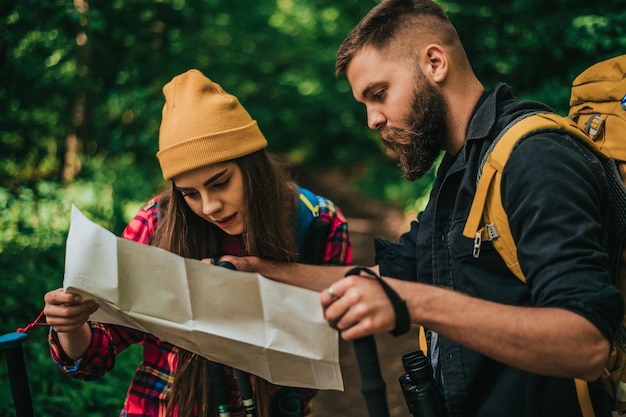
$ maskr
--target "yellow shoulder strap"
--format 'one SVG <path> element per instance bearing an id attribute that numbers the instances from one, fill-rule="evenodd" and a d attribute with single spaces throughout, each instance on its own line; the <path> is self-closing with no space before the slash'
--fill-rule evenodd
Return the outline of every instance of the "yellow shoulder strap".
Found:
<path id="1" fill-rule="evenodd" d="M 579 379 L 574 379 L 575 384 L 580 407 L 583 417 L 595 417 L 595 414 L 591 400 L 587 381 Z"/>
<path id="2" fill-rule="evenodd" d="M 420 325 L 419 326 L 418 342 L 420 350 L 426 355 L 428 354 L 428 346 L 426 336 L 426 330 L 424 326 Z"/>
<path id="3" fill-rule="evenodd" d="M 507 215 L 502 205 L 501 194 L 501 178 L 504 167 L 511 153 L 519 141 L 533 133 L 549 130 L 562 130 L 582 140 L 599 153 L 598 148 L 588 136 L 580 130 L 574 121 L 569 118 L 552 113 L 534 113 L 515 120 L 511 125 L 507 126 L 494 142 L 490 151 L 485 158 L 475 194 L 463 232 L 463 236 L 474 239 L 474 257 L 478 257 L 480 253 L 480 245 L 484 239 L 491 241 L 509 269 L 521 280 L 525 283 L 525 278 L 518 261 L 517 254 L 517 249 L 511 233 Z"/>
<path id="4" fill-rule="evenodd" d="M 596 152 L 601 153 L 597 145 L 576 124 L 572 119 L 551 113 L 538 113 L 529 115 L 517 120 L 505 129 L 496 140 L 482 167 L 482 174 L 478 180 L 476 193 L 464 228 L 463 235 L 469 238 L 474 238 L 474 256 L 478 257 L 480 253 L 480 243 L 484 240 L 490 240 L 510 270 L 521 280 L 525 283 L 525 277 L 521 269 L 517 256 L 517 249 L 511 233 L 507 215 L 502 205 L 500 184 L 504 167 L 513 149 L 518 142 L 532 133 L 548 130 L 562 130 L 579 139 Z M 595 417 L 587 383 L 583 380 L 575 379 L 575 384 L 580 407 L 584 417 Z"/>

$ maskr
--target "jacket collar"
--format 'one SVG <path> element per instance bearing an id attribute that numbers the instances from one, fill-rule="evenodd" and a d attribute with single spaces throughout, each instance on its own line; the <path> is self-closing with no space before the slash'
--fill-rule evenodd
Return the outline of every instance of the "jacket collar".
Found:
<path id="1" fill-rule="evenodd" d="M 490 134 L 496 122 L 497 114 L 497 103 L 503 100 L 514 98 L 511 87 L 503 83 L 499 83 L 491 92 L 484 92 L 476 106 L 469 124 L 466 136 L 466 141 L 479 140 L 486 138 Z"/>

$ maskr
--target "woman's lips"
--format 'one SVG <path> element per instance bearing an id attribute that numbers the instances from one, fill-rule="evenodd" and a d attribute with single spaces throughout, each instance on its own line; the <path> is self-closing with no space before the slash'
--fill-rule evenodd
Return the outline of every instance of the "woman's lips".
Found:
<path id="1" fill-rule="evenodd" d="M 233 223 L 235 219 L 236 215 L 236 213 L 234 214 L 215 221 L 216 224 L 220 227 L 225 229 L 231 226 Z"/>

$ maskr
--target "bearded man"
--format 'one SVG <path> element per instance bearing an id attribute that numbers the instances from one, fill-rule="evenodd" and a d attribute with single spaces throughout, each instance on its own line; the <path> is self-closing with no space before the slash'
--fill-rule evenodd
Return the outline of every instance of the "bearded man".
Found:
<path id="1" fill-rule="evenodd" d="M 509 86 L 501 83 L 488 93 L 474 74 L 457 32 L 440 6 L 429 0 L 385 0 L 372 9 L 345 39 L 337 54 L 336 72 L 347 76 L 355 99 L 366 106 L 368 127 L 379 130 L 382 141 L 396 154 L 405 177 L 410 181 L 423 175 L 443 151 L 443 155 L 428 204 L 397 242 L 376 239 L 376 266 L 372 267 L 404 302 L 392 304 L 380 282 L 357 275 L 341 278 L 348 268 L 276 264 L 253 258 L 230 259 L 239 269 L 257 271 L 270 278 L 318 290 L 327 320 L 347 341 L 386 331 L 397 332 L 405 320 L 427 328 L 428 352 L 437 388 L 443 399 L 446 416 L 495 417 L 582 416 L 574 378 L 587 381 L 594 416 L 611 416 L 609 398 L 598 380 L 609 353 L 611 341 L 624 313 L 623 297 L 611 283 L 611 271 L 617 254 L 609 252 L 609 189 L 606 176 L 596 156 L 563 133 L 545 132 L 529 135 L 513 150 L 503 172 L 501 196 L 526 282 L 519 281 L 489 242 L 483 242 L 479 256 L 475 256 L 473 240 L 462 235 L 476 188 L 476 182 L 484 156 L 504 128 L 519 117 L 536 111 L 551 112 L 545 105 L 516 98 Z"/>

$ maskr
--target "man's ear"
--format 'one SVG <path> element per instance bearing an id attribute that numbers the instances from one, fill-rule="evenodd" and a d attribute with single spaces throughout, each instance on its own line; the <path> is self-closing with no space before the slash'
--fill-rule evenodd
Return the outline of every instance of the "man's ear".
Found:
<path id="1" fill-rule="evenodd" d="M 449 65 L 448 57 L 443 48 L 436 44 L 430 44 L 424 49 L 423 60 L 422 59 L 424 74 L 436 83 L 442 83 L 446 79 L 448 72 L 448 63 Z"/>

